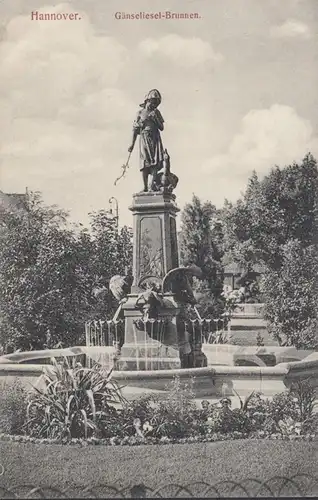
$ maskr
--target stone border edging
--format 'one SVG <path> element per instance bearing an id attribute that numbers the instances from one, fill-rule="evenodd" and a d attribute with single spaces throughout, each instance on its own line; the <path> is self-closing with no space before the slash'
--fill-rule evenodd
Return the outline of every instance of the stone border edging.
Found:
<path id="1" fill-rule="evenodd" d="M 235 375 L 244 377 L 248 377 L 253 375 L 266 376 L 286 376 L 289 372 L 291 368 L 290 363 L 284 363 L 271 367 L 241 366 L 230 366 L 218 365 L 215 367 L 193 368 L 185 369 L 158 370 L 148 371 L 144 370 L 140 371 L 113 371 L 113 378 L 119 380 L 132 379 L 130 380 L 140 379 L 141 375 L 144 379 L 171 378 L 178 376 L 181 378 L 187 378 L 191 376 L 210 376 L 227 375 L 231 376 Z M 21 373 L 25 372 L 29 374 L 42 374 L 44 370 L 52 365 L 8 363 L 0 363 L 0 376 L 2 371 L 7 373 L 14 372 Z M 317 361 L 311 361 L 307 363 L 312 364 L 317 365 Z M 300 368 L 302 367 L 304 362 L 302 362 Z"/>

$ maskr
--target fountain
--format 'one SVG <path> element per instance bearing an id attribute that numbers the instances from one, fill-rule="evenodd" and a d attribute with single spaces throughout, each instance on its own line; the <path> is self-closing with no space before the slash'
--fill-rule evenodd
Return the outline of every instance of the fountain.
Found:
<path id="1" fill-rule="evenodd" d="M 110 281 L 110 290 L 120 303 L 113 319 L 108 321 L 93 321 L 86 325 L 86 346 L 16 353 L 0 357 L 0 383 L 16 376 L 32 384 L 41 377 L 44 363 L 55 357 L 84 355 L 89 363 L 97 361 L 106 366 L 114 368 L 113 376 L 123 387 L 123 394 L 130 400 L 147 393 L 165 394 L 167 384 L 177 376 L 186 381 L 192 380 L 196 400 L 212 400 L 222 395 L 234 396 L 234 390 L 244 396 L 254 390 L 270 396 L 282 391 L 292 382 L 311 375 L 314 384 L 318 386 L 318 353 L 290 353 L 290 362 L 282 362 L 273 366 L 267 366 L 260 356 L 265 348 L 250 347 L 249 357 L 254 356 L 257 366 L 234 366 L 233 358 L 242 348 L 229 344 L 217 345 L 205 344 L 202 349 L 203 332 L 208 337 L 211 332 L 211 320 L 201 318 L 195 306 L 196 301 L 191 288 L 191 276 L 202 277 L 202 271 L 190 261 L 184 266 L 179 266 L 176 220 L 178 209 L 174 192 L 179 179 L 170 171 L 170 155 L 163 147 L 160 135 L 164 121 L 158 109 L 161 99 L 160 93 L 154 89 L 148 93 L 134 122 L 132 143 L 129 149 L 129 159 L 139 134 L 140 137 L 140 166 L 144 187 L 143 191 L 134 194 L 131 209 L 133 216 L 133 252 L 132 275 L 114 276 Z M 123 167 L 122 178 L 128 166 L 128 161 Z"/>
<path id="2" fill-rule="evenodd" d="M 170 171 L 170 155 L 163 147 L 160 134 L 164 122 L 158 107 L 161 101 L 161 96 L 158 90 L 154 89 L 147 94 L 134 123 L 132 144 L 128 150 L 130 155 L 139 134 L 140 140 L 140 165 L 144 186 L 144 190 L 133 195 L 133 202 L 130 208 L 133 214 L 133 255 L 132 276 L 114 276 L 110 283 L 110 289 L 121 304 L 114 318 L 124 320 L 124 333 L 116 338 L 117 355 L 115 366 L 116 371 L 177 369 L 206 366 L 206 359 L 201 349 L 201 339 L 199 335 L 191 336 L 186 326 L 187 308 L 192 307 L 196 311 L 198 322 L 202 321 L 195 307 L 195 301 L 188 277 L 194 275 L 201 278 L 202 272 L 195 264 L 179 267 L 177 235 L 176 228 L 176 216 L 179 209 L 176 204 L 176 197 L 173 192 L 178 182 L 177 176 Z"/>
<path id="3" fill-rule="evenodd" d="M 196 301 L 190 283 L 191 276 L 202 278 L 202 270 L 192 263 L 183 266 L 179 265 L 176 219 L 179 210 L 174 192 L 178 182 L 177 176 L 171 172 L 169 155 L 162 143 L 160 133 L 163 129 L 163 119 L 158 109 L 161 99 L 160 93 L 155 88 L 147 94 L 133 125 L 133 135 L 127 163 L 123 167 L 123 177 L 128 166 L 128 162 L 138 136 L 140 137 L 140 167 L 144 186 L 141 192 L 134 194 L 130 209 L 133 215 L 133 252 L 132 275 L 114 276 L 110 281 L 110 289 L 120 304 L 113 319 L 105 323 L 107 330 L 107 340 L 99 341 L 98 336 L 103 330 L 103 324 L 95 337 L 95 345 L 104 345 L 100 348 L 108 364 L 114 355 L 114 378 L 123 382 L 126 397 L 130 398 L 153 391 L 164 391 L 168 382 L 177 376 L 183 379 L 192 379 L 197 397 L 212 398 L 219 394 L 230 393 L 233 385 L 231 370 L 235 367 L 221 366 L 221 376 L 216 376 L 217 359 L 214 359 L 214 367 L 208 366 L 206 355 L 202 352 L 202 335 L 205 328 L 209 329 L 211 320 L 202 319 L 195 306 Z M 245 367 L 236 368 L 245 381 L 251 379 L 251 373 L 244 375 Z M 92 345 L 91 331 L 87 329 L 87 344 Z M 257 370 L 254 375 L 259 379 L 259 374 Z M 115 349 L 108 347 L 112 342 Z"/>

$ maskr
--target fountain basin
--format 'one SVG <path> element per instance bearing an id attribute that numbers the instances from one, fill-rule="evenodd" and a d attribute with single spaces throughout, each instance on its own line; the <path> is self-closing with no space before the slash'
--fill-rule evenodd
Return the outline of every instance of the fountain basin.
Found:
<path id="1" fill-rule="evenodd" d="M 58 359 L 65 357 L 71 357 L 78 356 L 80 362 L 80 356 L 85 356 L 87 353 L 87 349 L 89 350 L 92 356 L 101 354 L 100 347 L 93 347 L 87 348 L 83 346 L 73 346 L 75 347 L 56 349 L 49 349 L 29 351 L 20 352 L 16 352 L 11 354 L 4 355 L 0 357 L 0 365 L 4 364 L 13 363 L 27 363 L 36 361 L 41 364 L 48 364 L 53 356 Z"/>
<path id="2" fill-rule="evenodd" d="M 208 366 L 210 367 L 199 368 L 149 371 L 143 371 L 137 372 L 133 371 L 118 372 L 114 372 L 114 377 L 123 387 L 123 395 L 128 399 L 134 399 L 139 395 L 154 392 L 163 394 L 167 392 L 167 386 L 177 376 L 181 381 L 189 383 L 192 382 L 192 389 L 195 395 L 195 399 L 199 402 L 203 399 L 212 401 L 221 397 L 226 396 L 230 397 L 236 396 L 235 391 L 242 396 L 246 396 L 253 391 L 260 392 L 266 396 L 272 396 L 286 389 L 285 379 L 288 374 L 288 366 L 262 367 Z"/>
<path id="3" fill-rule="evenodd" d="M 220 365 L 201 368 L 163 370 L 149 371 L 145 370 L 133 371 L 113 371 L 113 377 L 122 388 L 123 395 L 130 400 L 146 394 L 155 394 L 164 397 L 167 392 L 167 387 L 177 375 L 181 381 L 188 382 L 192 381 L 196 402 L 200 403 L 202 399 L 214 401 L 225 395 L 236 400 L 236 393 L 243 397 L 254 391 L 259 391 L 267 397 L 271 397 L 283 391 L 294 382 L 310 378 L 312 385 L 318 388 L 318 352 L 315 356 L 311 355 L 311 360 L 305 360 L 287 363 L 281 363 L 275 366 L 230 366 Z M 99 356 L 102 348 L 105 357 L 105 348 L 91 347 L 75 347 L 66 349 L 57 349 L 11 354 L 0 358 L 0 386 L 7 382 L 11 383 L 17 378 L 30 390 L 34 385 L 41 388 L 41 379 L 44 369 L 49 366 L 42 361 L 48 361 L 51 357 L 60 358 L 64 356 L 76 356 L 89 355 L 90 357 Z M 107 348 L 109 359 L 111 359 L 113 348 Z"/>
<path id="4" fill-rule="evenodd" d="M 298 350 L 292 347 L 288 347 L 268 346 L 264 347 L 250 346 L 239 346 L 228 344 L 202 344 L 202 350 L 208 359 L 208 366 L 242 366 L 243 362 L 249 363 L 249 366 L 274 366 L 282 363 L 314 360 L 318 360 L 318 353 L 311 350 Z M 49 363 L 51 357 L 61 358 L 65 356 L 77 356 L 79 361 L 83 363 L 85 358 L 87 361 L 98 362 L 106 366 L 111 366 L 114 353 L 114 347 L 110 346 L 75 346 L 68 348 L 21 352 L 5 355 L 0 357 L 0 364 L 13 362 L 14 363 L 33 363 L 33 362 L 45 364 Z M 121 360 L 136 365 L 137 354 L 140 354 L 140 360 L 145 366 L 145 345 L 123 346 Z M 171 362 L 168 368 L 178 368 L 180 364 L 179 357 L 172 357 L 176 350 L 162 346 L 160 357 L 163 365 L 166 359 Z M 148 366 L 151 367 L 151 357 L 158 363 L 158 353 L 155 353 L 158 343 L 154 342 L 147 344 L 148 356 Z"/>
<path id="5" fill-rule="evenodd" d="M 314 356 L 315 351 L 311 350 L 299 350 L 293 347 L 267 346 L 245 346 L 226 344 L 202 344 L 202 352 L 207 356 L 208 365 L 257 366 L 275 366 L 280 363 L 299 361 L 306 359 L 310 356 Z"/>
<path id="6" fill-rule="evenodd" d="M 252 390 L 261 392 L 267 396 L 271 396 L 286 389 L 285 379 L 288 374 L 288 366 L 282 366 L 261 368 L 257 367 L 231 367 L 219 366 L 217 367 L 148 371 L 113 371 L 113 378 L 122 388 L 122 393 L 128 400 L 132 400 L 142 395 L 149 394 L 160 394 L 164 396 L 167 392 L 167 386 L 178 376 L 182 382 L 192 382 L 193 391 L 196 399 L 199 403 L 202 399 L 213 400 L 225 395 L 230 397 L 235 395 L 233 389 L 242 396 L 248 395 Z M 34 386 L 40 388 L 43 371 L 49 365 L 35 364 L 0 364 L 0 386 L 6 382 L 11 383 L 18 377 L 26 388 L 30 389 Z M 317 364 L 317 375 L 318 373 L 318 362 Z"/>

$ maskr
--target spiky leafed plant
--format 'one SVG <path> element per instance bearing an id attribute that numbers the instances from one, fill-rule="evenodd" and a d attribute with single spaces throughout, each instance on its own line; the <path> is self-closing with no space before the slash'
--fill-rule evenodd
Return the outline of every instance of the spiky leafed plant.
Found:
<path id="1" fill-rule="evenodd" d="M 40 438 L 68 439 L 75 438 L 85 438 L 102 434 L 100 425 L 107 426 L 108 417 L 112 420 L 115 409 L 111 404 L 116 403 L 122 403 L 124 399 L 121 394 L 120 387 L 111 379 L 112 371 L 107 372 L 101 366 L 96 364 L 93 368 L 86 368 L 74 360 L 64 358 L 62 362 L 58 362 L 53 357 L 51 366 L 46 368 L 46 372 L 43 376 L 44 388 L 35 388 L 28 404 L 26 430 L 30 435 Z"/>
<path id="2" fill-rule="evenodd" d="M 311 383 L 310 378 L 309 378 L 293 383 L 290 390 L 290 394 L 296 404 L 297 410 L 299 414 L 299 420 L 304 430 L 308 430 L 314 425 L 315 417 L 315 409 L 317 406 L 317 392 L 315 388 Z"/>
<path id="3" fill-rule="evenodd" d="M 243 400 L 238 393 L 238 392 L 233 389 L 234 394 L 235 393 L 239 400 L 240 404 L 240 409 L 244 412 L 246 412 L 248 410 L 248 406 L 250 401 L 255 395 L 255 391 L 253 391 Z"/>

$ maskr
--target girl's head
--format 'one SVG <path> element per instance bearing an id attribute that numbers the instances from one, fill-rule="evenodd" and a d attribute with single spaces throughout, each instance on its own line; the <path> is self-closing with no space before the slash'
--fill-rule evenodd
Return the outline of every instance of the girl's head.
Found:
<path id="1" fill-rule="evenodd" d="M 145 100 L 145 107 L 152 110 L 158 107 L 159 104 L 157 99 L 153 98 L 152 98 Z"/>
<path id="2" fill-rule="evenodd" d="M 161 101 L 161 95 L 159 91 L 155 89 L 150 90 L 146 96 L 145 95 L 144 103 L 140 104 L 141 107 L 146 107 L 151 109 L 155 109 L 156 108 L 160 105 Z"/>

